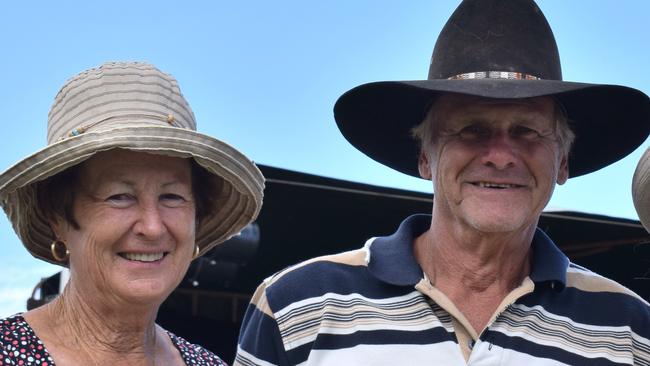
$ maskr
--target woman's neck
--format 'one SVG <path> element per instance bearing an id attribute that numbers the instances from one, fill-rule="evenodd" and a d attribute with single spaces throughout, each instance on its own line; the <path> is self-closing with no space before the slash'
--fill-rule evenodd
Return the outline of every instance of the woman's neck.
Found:
<path id="1" fill-rule="evenodd" d="M 108 304 L 100 302 L 95 295 L 80 292 L 72 280 L 60 296 L 47 305 L 27 313 L 25 317 L 37 334 L 41 338 L 56 361 L 64 364 L 70 350 L 77 352 L 77 357 L 87 358 L 90 364 L 116 364 L 151 365 L 157 352 L 166 342 L 159 339 L 165 333 L 154 324 L 158 307 L 144 306 L 114 307 L 115 303 Z M 79 356 L 78 351 L 85 354 Z"/>

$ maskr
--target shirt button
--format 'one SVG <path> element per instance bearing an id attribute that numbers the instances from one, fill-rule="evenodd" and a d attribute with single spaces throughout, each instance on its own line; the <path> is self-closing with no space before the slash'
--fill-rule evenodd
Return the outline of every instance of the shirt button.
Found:
<path id="1" fill-rule="evenodd" d="M 468 346 L 470 350 L 472 350 L 476 342 L 473 340 L 469 340 L 468 342 Z"/>

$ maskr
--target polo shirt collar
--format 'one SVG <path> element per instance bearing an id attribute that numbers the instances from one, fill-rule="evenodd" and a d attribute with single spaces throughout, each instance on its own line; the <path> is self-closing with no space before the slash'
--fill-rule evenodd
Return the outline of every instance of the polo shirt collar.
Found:
<path id="1" fill-rule="evenodd" d="M 369 255 L 368 268 L 371 274 L 380 280 L 387 283 L 400 286 L 416 285 L 423 277 L 423 272 L 416 260 L 413 251 L 413 245 L 414 239 L 423 233 L 431 226 L 431 215 L 418 214 L 409 217 L 403 221 L 395 233 L 389 236 L 375 238 L 369 245 Z M 560 284 L 563 288 L 566 284 L 566 271 L 569 264 L 569 260 L 543 231 L 537 228 L 532 241 L 533 259 L 530 277 L 535 283 L 548 282 Z"/>
<path id="2" fill-rule="evenodd" d="M 531 280 L 536 283 L 548 282 L 552 284 L 559 284 L 563 289 L 566 285 L 566 275 L 569 264 L 569 260 L 567 257 L 541 229 L 537 228 L 532 241 L 533 259 L 530 276 Z"/>
<path id="3" fill-rule="evenodd" d="M 375 238 L 370 245 L 369 250 L 370 255 L 368 265 L 369 270 L 375 277 L 384 282 L 400 286 L 415 285 L 423 276 L 423 272 L 416 260 L 413 251 L 413 243 L 415 238 L 423 233 L 430 227 L 431 221 L 431 215 L 413 215 L 404 220 L 395 233 L 389 236 Z"/>

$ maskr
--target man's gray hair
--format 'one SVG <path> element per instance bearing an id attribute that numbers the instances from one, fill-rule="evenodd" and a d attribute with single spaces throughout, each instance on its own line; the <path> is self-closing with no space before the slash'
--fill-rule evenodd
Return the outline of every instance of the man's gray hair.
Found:
<path id="1" fill-rule="evenodd" d="M 565 109 L 561 103 L 556 99 L 554 99 L 554 106 L 555 132 L 558 143 L 562 151 L 565 155 L 569 154 L 575 138 L 575 134 L 571 129 L 569 120 Z M 420 146 L 420 151 L 428 149 L 429 144 L 433 141 L 435 133 L 436 117 L 435 108 L 436 102 L 434 101 L 428 111 L 422 122 L 418 125 L 411 129 L 411 134 L 417 141 Z"/>

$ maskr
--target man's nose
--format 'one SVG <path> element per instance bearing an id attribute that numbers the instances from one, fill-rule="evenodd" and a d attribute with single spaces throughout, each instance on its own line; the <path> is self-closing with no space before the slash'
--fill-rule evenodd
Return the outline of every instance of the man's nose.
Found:
<path id="1" fill-rule="evenodd" d="M 482 163 L 496 168 L 502 170 L 514 166 L 518 158 L 518 150 L 517 142 L 506 132 L 501 131 L 499 132 L 495 132 L 485 141 L 484 152 L 481 158 Z"/>

